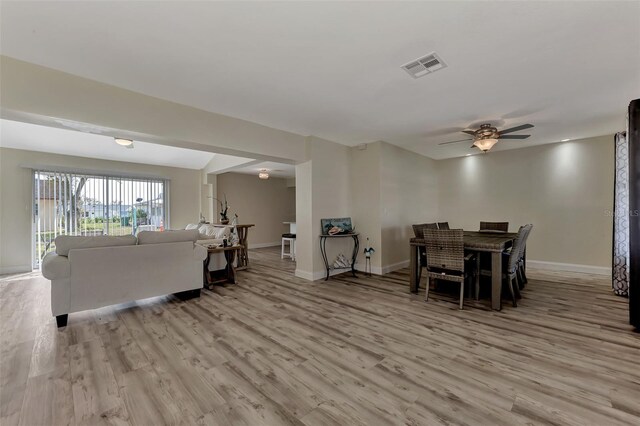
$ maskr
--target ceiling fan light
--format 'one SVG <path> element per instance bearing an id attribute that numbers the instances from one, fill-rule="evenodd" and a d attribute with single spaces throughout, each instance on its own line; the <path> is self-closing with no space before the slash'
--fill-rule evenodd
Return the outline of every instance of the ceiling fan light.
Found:
<path id="1" fill-rule="evenodd" d="M 122 146 L 128 147 L 133 145 L 133 141 L 128 139 L 120 138 L 115 137 L 114 139 L 116 143 Z"/>
<path id="2" fill-rule="evenodd" d="M 484 139 L 478 139 L 474 141 L 473 146 L 474 146 L 480 149 L 481 151 L 486 152 L 490 150 L 498 141 L 498 139 L 492 138 L 488 138 Z"/>

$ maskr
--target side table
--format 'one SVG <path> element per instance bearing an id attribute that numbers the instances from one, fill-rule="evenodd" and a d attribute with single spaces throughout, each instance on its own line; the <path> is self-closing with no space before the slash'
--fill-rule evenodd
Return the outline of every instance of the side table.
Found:
<path id="1" fill-rule="evenodd" d="M 325 282 L 329 279 L 331 269 L 350 269 L 353 276 L 357 278 L 355 271 L 355 264 L 359 249 L 359 239 L 358 237 L 359 233 L 352 233 L 348 234 L 335 234 L 337 235 L 321 234 L 320 237 L 320 247 L 326 270 L 326 275 Z M 342 267 L 334 268 L 329 266 L 326 250 L 326 243 L 327 239 L 332 239 L 347 238 L 350 237 L 352 238 L 354 242 L 354 247 L 351 259 L 351 265 L 346 267 Z"/>

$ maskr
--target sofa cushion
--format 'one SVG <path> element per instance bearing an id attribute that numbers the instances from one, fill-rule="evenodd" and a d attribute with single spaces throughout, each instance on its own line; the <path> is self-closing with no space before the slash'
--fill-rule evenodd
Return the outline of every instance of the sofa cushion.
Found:
<path id="1" fill-rule="evenodd" d="M 70 250 L 75 249 L 97 248 L 101 247 L 122 246 L 136 245 L 137 239 L 133 235 L 117 236 L 74 236 L 62 235 L 55 238 L 56 252 L 57 254 L 63 256 L 68 256 Z"/>
<path id="2" fill-rule="evenodd" d="M 198 229 L 200 226 L 200 224 L 187 224 L 185 228 L 187 230 Z"/>
<path id="3" fill-rule="evenodd" d="M 141 231 L 138 235 L 138 245 L 153 244 L 157 244 L 179 242 L 192 241 L 194 242 L 198 239 L 199 235 L 197 228 L 192 230 L 168 230 L 163 232 L 145 231 Z"/>

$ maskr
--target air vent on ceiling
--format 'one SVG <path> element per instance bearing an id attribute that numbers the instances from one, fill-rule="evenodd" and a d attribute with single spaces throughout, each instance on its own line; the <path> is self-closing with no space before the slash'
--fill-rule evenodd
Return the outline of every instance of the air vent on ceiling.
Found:
<path id="1" fill-rule="evenodd" d="M 441 69 L 447 66 L 435 52 L 430 54 L 412 61 L 400 67 L 405 70 L 408 74 L 414 78 L 418 78 Z"/>

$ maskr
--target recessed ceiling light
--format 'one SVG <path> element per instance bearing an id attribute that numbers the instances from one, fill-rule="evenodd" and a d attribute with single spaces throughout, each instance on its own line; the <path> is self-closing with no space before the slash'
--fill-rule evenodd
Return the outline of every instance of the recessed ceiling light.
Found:
<path id="1" fill-rule="evenodd" d="M 571 141 L 570 140 L 569 138 L 568 138 L 564 139 L 562 139 L 561 142 Z"/>
<path id="2" fill-rule="evenodd" d="M 133 145 L 133 141 L 128 139 L 120 138 L 116 138 L 118 137 L 114 138 L 115 142 L 120 145 L 125 147 Z"/>

